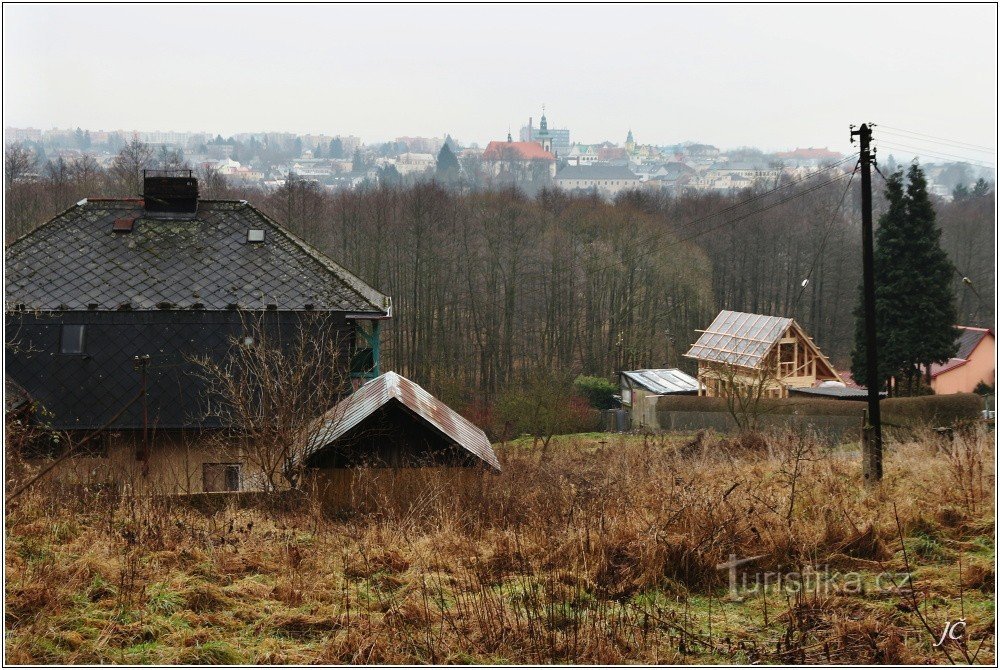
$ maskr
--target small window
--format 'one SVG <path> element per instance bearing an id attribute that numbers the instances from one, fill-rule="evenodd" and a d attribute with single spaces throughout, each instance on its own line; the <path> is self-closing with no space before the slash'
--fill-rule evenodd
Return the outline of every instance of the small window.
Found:
<path id="1" fill-rule="evenodd" d="M 203 491 L 210 492 L 239 491 L 241 487 L 241 463 L 203 463 Z"/>
<path id="2" fill-rule="evenodd" d="M 260 243 L 264 242 L 265 238 L 265 231 L 262 229 L 248 229 L 247 241 L 250 243 Z"/>
<path id="3" fill-rule="evenodd" d="M 73 325 L 63 324 L 61 331 L 61 338 L 60 351 L 64 354 L 81 354 L 85 353 L 85 325 Z"/>

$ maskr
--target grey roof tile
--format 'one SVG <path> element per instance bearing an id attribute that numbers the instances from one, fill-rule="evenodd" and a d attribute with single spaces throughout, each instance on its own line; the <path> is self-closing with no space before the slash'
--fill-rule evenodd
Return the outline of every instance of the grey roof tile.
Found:
<path id="1" fill-rule="evenodd" d="M 138 200 L 92 200 L 79 203 L 7 247 L 5 292 L 8 304 L 31 311 L 200 309 L 223 310 L 230 308 L 296 310 L 342 311 L 363 314 L 388 314 L 391 300 L 284 229 L 245 201 L 200 201 L 196 218 L 168 219 L 149 217 Z M 133 232 L 113 232 L 114 220 L 135 217 Z M 252 228 L 265 229 L 264 243 L 247 243 L 247 231 Z"/>

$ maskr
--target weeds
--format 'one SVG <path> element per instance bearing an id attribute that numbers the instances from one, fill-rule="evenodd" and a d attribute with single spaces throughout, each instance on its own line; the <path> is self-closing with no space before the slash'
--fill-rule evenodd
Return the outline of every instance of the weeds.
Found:
<path id="1" fill-rule="evenodd" d="M 6 660 L 11 663 L 655 663 L 915 663 L 948 661 L 929 639 L 947 621 L 966 616 L 969 644 L 949 651 L 958 659 L 992 664 L 996 654 L 991 632 L 994 578 L 992 441 L 989 434 L 965 434 L 946 444 L 933 437 L 890 445 L 884 485 L 870 491 L 861 486 L 858 453 L 797 435 L 767 435 L 735 441 L 705 432 L 695 436 L 553 438 L 546 460 L 516 441 L 501 449 L 503 476 L 420 472 L 420 485 L 386 487 L 385 472 L 356 472 L 343 505 L 334 510 L 314 499 L 280 510 L 229 507 L 209 515 L 163 499 L 33 490 L 7 508 Z M 827 593 L 814 586 L 729 598 L 727 573 L 716 568 L 731 557 L 758 557 L 748 569 L 774 574 L 811 565 L 858 572 L 869 581 L 878 573 L 912 571 L 914 582 L 879 592 Z"/>

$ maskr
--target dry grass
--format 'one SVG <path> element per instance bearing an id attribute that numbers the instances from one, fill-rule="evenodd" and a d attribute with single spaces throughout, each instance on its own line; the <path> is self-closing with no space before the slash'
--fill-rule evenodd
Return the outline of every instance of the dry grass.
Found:
<path id="1" fill-rule="evenodd" d="M 171 501 L 113 499 L 100 495 L 63 497 L 35 490 L 7 510 L 7 663 L 744 663 L 749 662 L 924 663 L 971 660 L 994 663 L 994 435 L 980 432 L 945 443 L 935 436 L 889 446 L 884 485 L 869 492 L 860 487 L 859 454 L 790 434 L 738 441 L 712 435 L 629 438 L 602 435 L 555 438 L 546 459 L 517 441 L 499 450 L 505 473 L 451 481 L 446 474 L 429 478 L 419 495 L 331 513 L 308 501 L 289 511 L 230 508 L 210 516 Z M 760 556 L 751 569 L 783 574 L 808 565 L 858 573 L 866 585 L 864 593 L 805 588 L 752 593 L 736 600 L 727 595 L 728 573 L 715 567 L 732 556 Z M 934 650 L 930 632 L 963 615 L 969 624 L 964 644 Z M 904 571 L 903 545 L 915 586 L 874 590 L 877 573 Z M 899 541 L 894 505 L 905 537 Z"/>

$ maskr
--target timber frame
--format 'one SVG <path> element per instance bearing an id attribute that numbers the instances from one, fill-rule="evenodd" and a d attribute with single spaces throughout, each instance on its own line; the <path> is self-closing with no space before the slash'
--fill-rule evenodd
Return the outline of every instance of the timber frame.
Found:
<path id="1" fill-rule="evenodd" d="M 740 365 L 723 361 L 698 359 L 698 394 L 716 397 L 728 395 L 733 385 L 756 389 L 760 397 L 788 398 L 790 388 L 809 388 L 822 381 L 843 381 L 830 362 L 813 341 L 794 320 L 789 320 L 789 326 L 772 341 L 743 336 L 739 339 L 753 341 L 768 348 L 755 365 Z M 737 351 L 715 346 L 715 351 L 723 355 L 737 355 Z M 697 331 L 709 335 L 728 335 L 708 330 Z"/>

